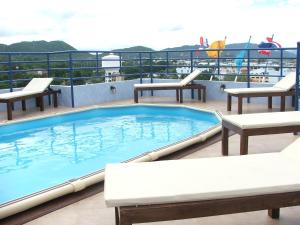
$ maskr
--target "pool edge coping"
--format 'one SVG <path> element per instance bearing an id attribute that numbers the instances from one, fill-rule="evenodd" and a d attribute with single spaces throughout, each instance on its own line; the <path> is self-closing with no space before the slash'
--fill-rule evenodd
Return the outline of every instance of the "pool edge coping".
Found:
<path id="1" fill-rule="evenodd" d="M 43 190 L 9 202 L 0 205 L 0 219 L 13 215 L 31 208 L 49 201 L 71 193 L 78 192 L 90 186 L 103 181 L 105 174 L 104 169 L 102 169 L 86 175 L 74 180 L 62 183 Z M 221 124 L 219 123 L 209 129 L 183 140 L 161 148 L 155 149 L 153 151 L 144 153 L 128 160 L 122 162 L 122 163 L 145 162 L 154 161 L 162 157 L 170 154 L 197 143 L 206 141 L 204 140 L 215 135 L 221 131 Z M 219 121 L 221 122 L 222 119 L 220 113 L 214 110 L 204 109 L 194 107 L 185 105 L 165 104 L 155 104 L 143 103 L 141 104 L 122 104 L 110 106 L 103 106 L 95 105 L 86 108 L 65 112 L 61 112 L 49 115 L 45 115 L 41 116 L 14 121 L 8 123 L 0 124 L 2 126 L 43 119 L 51 117 L 66 115 L 95 109 L 108 108 L 144 106 L 170 107 L 185 108 L 210 113 L 216 116 Z"/>

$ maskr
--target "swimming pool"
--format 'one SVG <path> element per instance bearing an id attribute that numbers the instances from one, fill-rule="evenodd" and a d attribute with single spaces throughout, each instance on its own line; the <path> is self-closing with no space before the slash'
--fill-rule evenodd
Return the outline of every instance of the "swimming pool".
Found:
<path id="1" fill-rule="evenodd" d="M 102 170 L 106 163 L 122 162 L 174 144 L 198 135 L 221 123 L 214 113 L 183 107 L 140 106 L 129 106 L 105 108 L 101 108 L 42 119 L 7 125 L 0 127 L 0 205 L 63 183 L 69 183 L 82 177 Z"/>

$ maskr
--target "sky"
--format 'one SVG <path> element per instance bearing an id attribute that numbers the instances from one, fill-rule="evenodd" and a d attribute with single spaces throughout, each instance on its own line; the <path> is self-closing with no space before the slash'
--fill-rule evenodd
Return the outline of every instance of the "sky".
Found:
<path id="1" fill-rule="evenodd" d="M 0 44 L 10 44 L 23 41 L 46 40 L 46 41 L 61 40 L 80 50 L 109 50 L 142 45 L 158 50 L 170 47 L 199 44 L 201 35 L 210 43 L 216 40 L 222 40 L 226 36 L 226 44 L 247 42 L 251 34 L 251 43 L 259 43 L 274 33 L 274 41 L 279 42 L 284 47 L 296 47 L 296 43 L 300 40 L 300 30 L 296 25 L 300 20 L 300 0 L 163 0 L 75 0 L 69 1 L 65 0 L 8 0 L 0 0 L 1 4 L 0 23 Z"/>

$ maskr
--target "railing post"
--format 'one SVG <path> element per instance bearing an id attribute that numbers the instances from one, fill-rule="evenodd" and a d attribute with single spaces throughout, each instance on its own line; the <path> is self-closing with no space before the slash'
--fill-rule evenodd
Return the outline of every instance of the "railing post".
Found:
<path id="1" fill-rule="evenodd" d="M 96 55 L 96 76 L 99 77 L 99 53 L 97 50 Z"/>
<path id="2" fill-rule="evenodd" d="M 98 59 L 99 63 L 98 61 L 98 67 L 99 65 L 101 69 L 103 69 L 102 58 L 103 57 L 99 58 Z M 99 78 L 101 78 L 100 72 L 99 74 Z M 103 55 L 103 52 L 101 52 L 101 55 Z M 105 74 L 104 76 L 104 81 L 105 79 Z"/>
<path id="3" fill-rule="evenodd" d="M 217 55 L 217 67 L 218 75 L 220 75 L 220 51 L 218 48 Z"/>
<path id="4" fill-rule="evenodd" d="M 51 76 L 50 75 L 50 60 L 49 53 L 46 53 L 47 61 L 47 77 Z M 48 100 L 50 106 L 51 104 L 51 97 L 52 96 L 48 95 Z"/>
<path id="5" fill-rule="evenodd" d="M 250 51 L 251 50 L 247 49 L 247 88 L 250 88 Z M 247 101 L 249 103 L 250 103 L 250 99 L 248 96 Z"/>
<path id="6" fill-rule="evenodd" d="M 120 51 L 119 56 L 119 66 L 120 64 L 119 71 L 120 76 L 121 75 L 122 61 L 121 57 L 122 59 L 122 54 Z"/>
<path id="7" fill-rule="evenodd" d="M 153 82 L 153 65 L 152 52 L 150 52 L 150 80 L 152 84 Z M 153 90 L 151 90 L 151 96 L 153 96 Z"/>
<path id="8" fill-rule="evenodd" d="M 143 83 L 143 79 L 142 66 L 142 55 L 140 51 L 139 53 L 139 69 L 140 83 Z M 141 96 L 143 96 L 143 92 L 141 89 Z"/>
<path id="9" fill-rule="evenodd" d="M 190 55 L 190 60 L 191 68 L 191 72 L 193 72 L 193 60 L 194 62 L 193 57 L 193 50 L 191 50 Z M 191 89 L 191 98 L 194 99 L 194 89 Z"/>
<path id="10" fill-rule="evenodd" d="M 193 72 L 193 50 L 191 50 L 190 53 L 190 62 L 191 68 L 191 72 Z"/>
<path id="11" fill-rule="evenodd" d="M 69 75 L 71 90 L 71 100 L 72 108 L 76 107 L 75 106 L 74 101 L 74 94 L 73 79 L 73 65 L 72 56 L 72 52 L 69 52 Z"/>
<path id="12" fill-rule="evenodd" d="M 50 77 L 50 54 L 48 53 L 46 54 L 47 62 L 47 77 Z"/>
<path id="13" fill-rule="evenodd" d="M 298 42 L 297 45 L 296 68 L 296 83 L 295 88 L 296 86 L 295 91 L 295 110 L 298 111 L 299 111 L 299 90 L 300 86 L 299 88 L 300 82 L 299 84 L 299 79 L 300 73 L 299 75 L 300 69 L 300 42 Z"/>
<path id="14" fill-rule="evenodd" d="M 166 70 L 167 76 L 169 73 L 169 53 L 167 50 L 166 55 L 166 65 L 167 63 L 166 67 L 167 66 Z"/>
<path id="15" fill-rule="evenodd" d="M 283 50 L 281 47 L 280 52 L 280 76 L 282 79 L 283 73 Z"/>
<path id="16" fill-rule="evenodd" d="M 8 68 L 9 84 L 10 92 L 14 91 L 13 90 L 13 79 L 12 75 L 13 77 L 12 69 L 11 54 L 8 54 Z"/>

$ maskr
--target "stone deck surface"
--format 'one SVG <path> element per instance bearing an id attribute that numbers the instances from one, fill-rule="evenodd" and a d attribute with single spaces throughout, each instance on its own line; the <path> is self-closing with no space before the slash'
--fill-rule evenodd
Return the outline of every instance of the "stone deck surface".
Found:
<path id="1" fill-rule="evenodd" d="M 114 208 L 106 208 L 103 197 L 103 192 L 58 210 L 25 224 L 28 225 L 114 225 Z M 178 221 L 160 222 L 154 223 L 158 225 L 176 224 L 181 225 L 185 224 L 217 225 L 225 224 L 232 225 L 296 225 L 300 224 L 300 206 L 281 209 L 281 216 L 279 220 L 270 219 L 267 215 L 267 211 L 260 211 L 202 218 L 183 220 Z M 276 152 L 280 151 L 298 137 L 291 134 L 280 134 L 278 135 L 270 135 L 251 137 L 249 139 L 249 154 L 254 154 L 266 152 Z M 55 109 L 47 107 L 43 113 L 35 109 L 24 112 L 13 112 L 14 121 L 41 116 L 57 114 L 64 112 L 72 111 L 73 109 L 62 107 Z M 207 101 L 207 103 L 191 100 L 184 100 L 184 104 L 187 105 L 201 108 L 217 110 L 224 114 L 229 114 L 226 110 L 226 102 L 217 102 Z M 184 157 L 186 158 L 197 158 L 221 156 L 221 143 L 219 142 L 202 149 Z M 229 138 L 229 155 L 239 155 L 239 135 L 234 135 Z M 267 105 L 244 104 L 244 113 L 264 112 L 268 112 Z M 163 98 L 141 98 L 141 103 L 150 103 L 177 104 L 173 99 Z M 128 104 L 133 104 L 133 99 L 128 101 L 116 102 L 105 105 Z M 0 123 L 7 123 L 5 113 L 0 113 Z M 236 105 L 234 102 L 231 114 L 236 114 Z M 275 106 L 272 111 L 278 111 L 278 106 Z"/>

